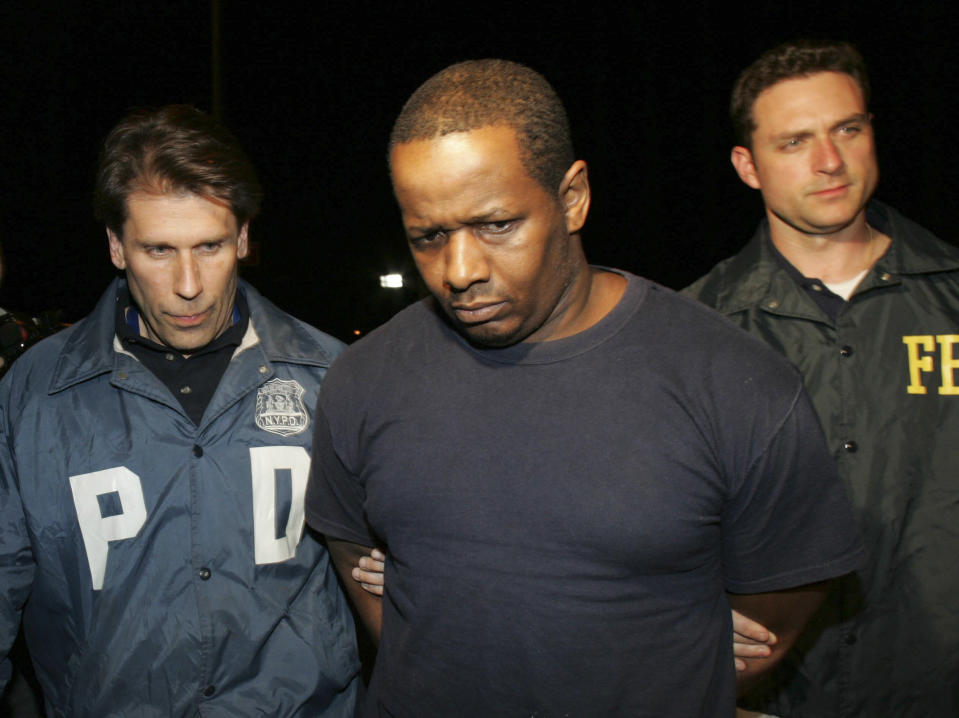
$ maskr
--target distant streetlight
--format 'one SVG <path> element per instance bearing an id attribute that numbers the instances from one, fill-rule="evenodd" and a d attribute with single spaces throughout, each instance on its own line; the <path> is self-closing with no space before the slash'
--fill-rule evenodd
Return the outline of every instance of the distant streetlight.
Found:
<path id="1" fill-rule="evenodd" d="M 390 288 L 395 289 L 404 287 L 403 277 L 402 274 L 395 273 L 380 275 L 380 286 L 384 288 Z"/>

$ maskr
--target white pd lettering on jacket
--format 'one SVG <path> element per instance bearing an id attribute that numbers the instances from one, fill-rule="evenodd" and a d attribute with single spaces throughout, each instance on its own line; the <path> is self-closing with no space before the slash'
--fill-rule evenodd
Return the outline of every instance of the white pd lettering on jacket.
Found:
<path id="1" fill-rule="evenodd" d="M 304 501 L 310 461 L 307 451 L 301 446 L 269 446 L 250 448 L 253 503 L 254 545 L 254 562 L 258 565 L 281 562 L 294 558 L 304 527 Z M 139 476 L 124 465 L 70 477 L 71 490 L 89 564 L 93 590 L 103 589 L 109 551 L 109 542 L 135 538 L 147 520 L 147 512 Z M 283 535 L 276 537 L 277 501 L 276 483 L 286 470 L 290 475 L 292 500 Z M 122 512 L 104 517 L 100 504 L 100 496 L 117 494 Z"/>

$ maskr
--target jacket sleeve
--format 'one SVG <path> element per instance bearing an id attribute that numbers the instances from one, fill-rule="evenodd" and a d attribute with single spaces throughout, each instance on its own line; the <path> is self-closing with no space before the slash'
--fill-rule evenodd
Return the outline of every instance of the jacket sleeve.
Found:
<path id="1" fill-rule="evenodd" d="M 30 590 L 33 581 L 35 566 L 19 489 L 19 479 L 11 446 L 12 441 L 10 418 L 10 387 L 8 381 L 0 385 L 0 693 L 4 689 L 11 675 L 12 667 L 8 654 L 18 632 L 22 609 Z"/>

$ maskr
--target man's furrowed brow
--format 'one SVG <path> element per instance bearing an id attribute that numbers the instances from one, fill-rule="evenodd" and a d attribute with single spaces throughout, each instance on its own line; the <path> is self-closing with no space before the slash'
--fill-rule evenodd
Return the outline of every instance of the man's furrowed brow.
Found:
<path id="1" fill-rule="evenodd" d="M 491 222 L 500 221 L 511 218 L 513 214 L 504 208 L 497 206 L 457 221 L 455 226 L 466 226 Z M 421 224 L 411 223 L 406 226 L 407 232 L 422 235 L 445 231 L 450 231 L 452 227 L 440 224 Z"/>
<path id="2" fill-rule="evenodd" d="M 411 235 L 415 235 L 419 236 L 433 234 L 439 232 L 444 231 L 444 227 L 440 225 L 428 225 L 408 224 L 405 228 L 407 233 Z"/>
<path id="3" fill-rule="evenodd" d="M 512 218 L 514 213 L 500 206 L 496 206 L 482 211 L 465 219 L 464 224 L 469 225 L 473 225 L 499 221 Z"/>

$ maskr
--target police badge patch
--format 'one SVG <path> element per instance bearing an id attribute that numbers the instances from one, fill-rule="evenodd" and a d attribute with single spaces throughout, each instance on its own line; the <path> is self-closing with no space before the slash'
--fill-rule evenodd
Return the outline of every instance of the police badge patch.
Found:
<path id="1" fill-rule="evenodd" d="M 296 380 L 286 380 L 274 378 L 259 388 L 256 398 L 255 423 L 259 428 L 283 436 L 291 436 L 302 432 L 309 426 L 309 417 L 302 399 L 305 390 Z"/>

